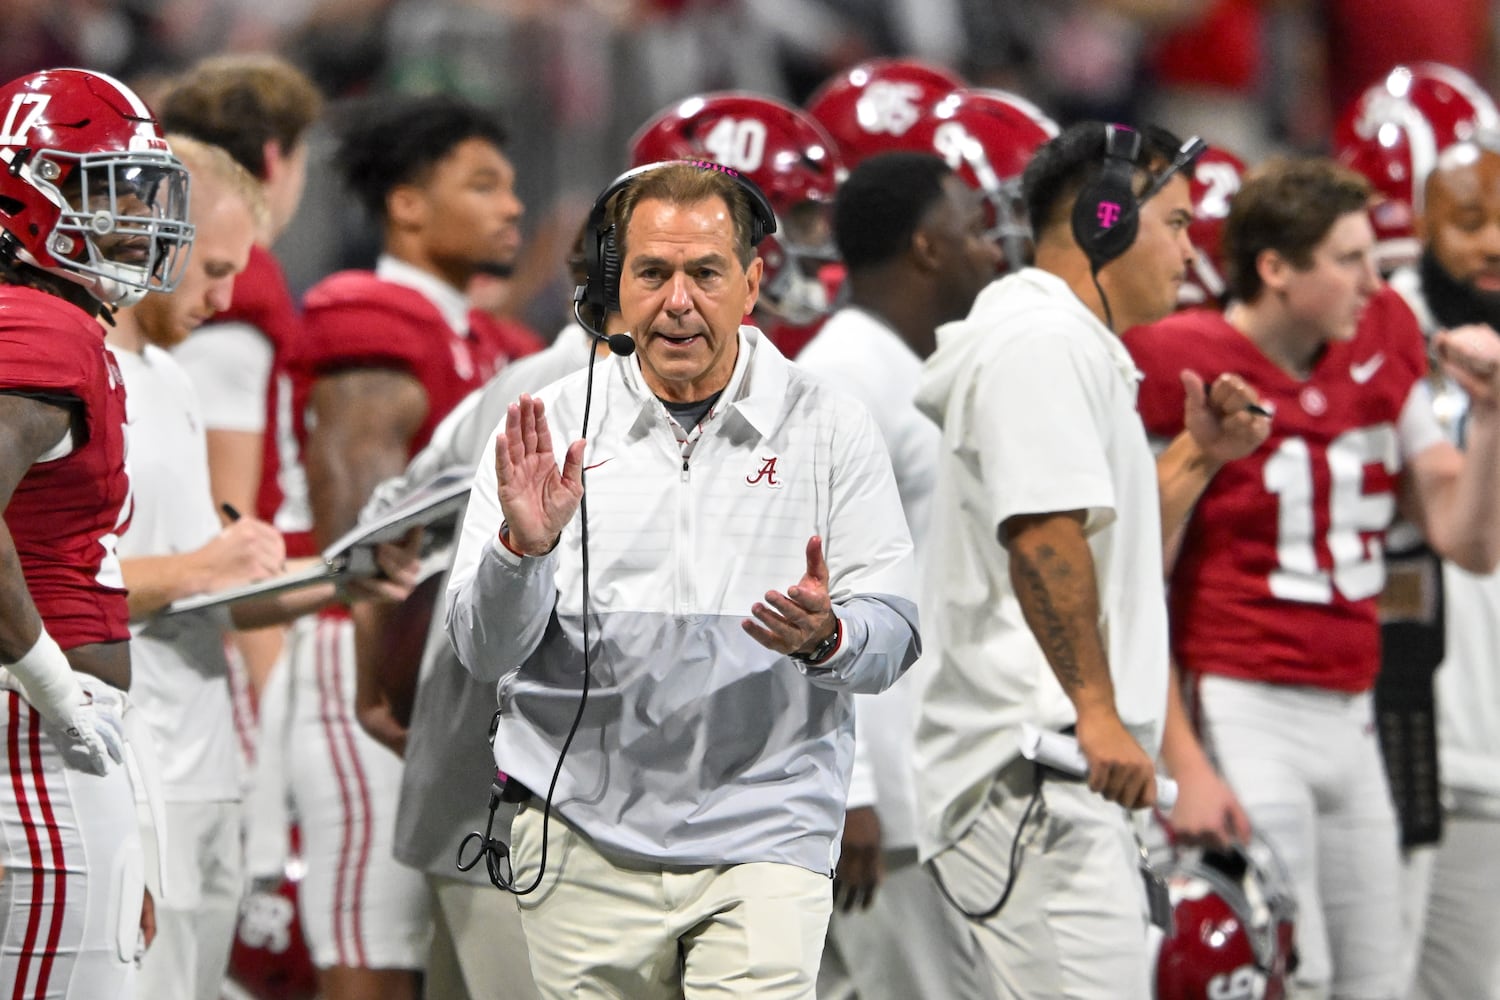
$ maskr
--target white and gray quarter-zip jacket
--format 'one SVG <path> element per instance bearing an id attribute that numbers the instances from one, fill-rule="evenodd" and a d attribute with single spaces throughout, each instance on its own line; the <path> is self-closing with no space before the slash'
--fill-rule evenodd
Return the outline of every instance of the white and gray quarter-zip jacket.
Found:
<path id="1" fill-rule="evenodd" d="M 919 655 L 912 547 L 890 462 L 876 424 L 862 404 L 798 370 L 753 327 L 742 327 L 732 380 L 694 433 L 683 434 L 643 380 L 636 357 L 600 360 L 584 462 L 589 513 L 591 688 L 586 713 L 565 761 L 552 806 L 610 857 L 672 866 L 778 861 L 829 874 L 837 860 L 854 740 L 851 693 L 876 693 L 892 684 Z M 464 667 L 481 680 L 498 681 L 502 716 L 493 746 L 497 765 L 538 793 L 545 791 L 577 708 L 584 666 L 580 519 L 575 515 L 552 554 L 521 559 L 502 545 L 492 438 L 478 469 L 447 595 L 447 629 Z M 769 590 L 785 591 L 805 575 L 807 540 L 822 537 L 842 642 L 830 659 L 813 667 L 763 648 L 740 625 Z M 586 380 L 580 372 L 540 392 L 559 463 L 581 425 Z"/>

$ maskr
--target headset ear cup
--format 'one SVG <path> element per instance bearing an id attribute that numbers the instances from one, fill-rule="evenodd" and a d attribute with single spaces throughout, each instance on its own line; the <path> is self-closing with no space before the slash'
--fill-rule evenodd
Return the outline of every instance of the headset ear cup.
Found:
<path id="1" fill-rule="evenodd" d="M 615 238 L 615 226 L 609 225 L 600 236 L 600 276 L 602 287 L 601 303 L 605 314 L 620 311 L 620 286 L 622 267 L 622 260 Z"/>
<path id="2" fill-rule="evenodd" d="M 1125 253 L 1133 243 L 1138 232 L 1140 203 L 1134 187 L 1136 165 L 1141 153 L 1141 135 L 1133 129 L 1108 124 L 1105 128 L 1103 162 L 1097 176 L 1081 188 L 1074 205 L 1070 221 L 1075 240 L 1096 270 Z"/>
<path id="3" fill-rule="evenodd" d="M 1135 240 L 1139 225 L 1139 214 L 1129 166 L 1110 162 L 1099 177 L 1081 190 L 1074 205 L 1071 220 L 1075 240 L 1096 267 L 1101 267 L 1125 253 Z"/>

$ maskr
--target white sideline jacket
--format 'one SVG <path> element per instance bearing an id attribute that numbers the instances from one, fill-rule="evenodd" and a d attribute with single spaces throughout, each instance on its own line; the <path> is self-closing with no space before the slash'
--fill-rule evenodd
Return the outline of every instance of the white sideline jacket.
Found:
<path id="1" fill-rule="evenodd" d="M 754 327 L 741 327 L 736 367 L 689 460 L 683 459 L 674 422 L 644 382 L 636 358 L 608 357 L 596 365 L 589 443 L 584 458 L 589 519 L 591 691 L 582 723 L 566 757 L 553 805 L 601 850 L 615 858 L 681 866 L 779 861 L 830 874 L 836 862 L 853 750 L 852 692 L 878 692 L 892 684 L 919 654 L 910 537 L 884 443 L 864 406 L 793 367 Z M 543 796 L 578 706 L 584 667 L 580 516 L 576 515 L 549 556 L 522 559 L 501 546 L 493 438 L 478 468 L 447 596 L 447 627 L 460 659 L 474 676 L 498 682 L 502 719 L 492 748 L 503 769 Z M 805 667 L 756 643 L 740 627 L 753 604 L 798 582 L 806 571 L 805 548 L 812 534 L 822 536 L 843 643 L 825 665 Z M 559 463 L 580 428 L 587 374 L 581 371 L 541 392 Z"/>

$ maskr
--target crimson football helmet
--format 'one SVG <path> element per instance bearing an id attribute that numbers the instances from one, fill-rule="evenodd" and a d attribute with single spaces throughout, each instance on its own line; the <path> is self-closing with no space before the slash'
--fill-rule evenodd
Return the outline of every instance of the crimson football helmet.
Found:
<path id="1" fill-rule="evenodd" d="M 188 220 L 188 173 L 171 152 L 151 111 L 128 87 L 105 75 L 80 69 L 57 69 L 26 75 L 0 88 L 0 254 L 83 285 L 99 302 L 119 306 L 131 305 L 150 291 L 169 291 L 177 284 L 194 232 Z"/>
<path id="2" fill-rule="evenodd" d="M 305 942 L 300 919 L 299 888 L 305 866 L 297 856 L 285 865 L 285 876 L 277 885 L 255 886 L 243 898 L 223 989 L 225 1000 L 314 1000 L 318 992 L 317 971 Z M 290 832 L 294 851 L 301 845 L 296 827 Z"/>
<path id="3" fill-rule="evenodd" d="M 1196 252 L 1195 260 L 1179 290 L 1179 308 L 1221 304 L 1228 287 L 1223 275 L 1222 236 L 1232 197 L 1240 188 L 1247 167 L 1240 158 L 1221 147 L 1211 146 L 1196 161 L 1189 175 L 1193 215 L 1189 228 L 1189 236 Z"/>
<path id="4" fill-rule="evenodd" d="M 844 162 L 851 169 L 873 154 L 896 149 L 912 148 L 905 140 L 907 132 L 942 98 L 965 85 L 963 80 L 949 71 L 911 59 L 876 59 L 861 63 L 824 83 L 808 100 L 807 109 L 833 139 Z"/>
<path id="5" fill-rule="evenodd" d="M 998 89 L 960 89 L 948 94 L 920 117 L 903 138 L 901 147 L 936 153 L 970 186 L 984 195 L 991 238 L 1003 249 L 1008 270 L 1018 270 L 1029 262 L 1031 231 L 1025 216 L 1020 177 L 1036 149 L 1058 134 L 1058 126 L 1046 114 L 1026 99 Z"/>
<path id="6" fill-rule="evenodd" d="M 1346 112 L 1334 131 L 1334 149 L 1339 160 L 1367 177 L 1377 192 L 1369 214 L 1377 236 L 1376 261 L 1383 274 L 1414 260 L 1421 254 L 1414 228 L 1415 219 L 1422 211 L 1423 187 L 1441 152 L 1453 143 L 1473 140 L 1482 132 L 1500 129 L 1500 112 L 1485 91 L 1462 71 L 1434 62 L 1394 67 L 1382 80 L 1368 88 Z"/>
<path id="7" fill-rule="evenodd" d="M 630 143 L 631 167 L 671 159 L 706 159 L 733 168 L 761 187 L 777 217 L 777 231 L 758 244 L 757 251 L 764 261 L 760 303 L 772 315 L 791 324 L 807 324 L 830 311 L 831 302 L 817 276 L 820 266 L 837 259 L 831 228 L 831 204 L 845 171 L 829 137 L 815 121 L 797 108 L 766 96 L 724 91 L 688 98 L 658 113 L 639 129 Z"/>
<path id="8" fill-rule="evenodd" d="M 1295 897 L 1287 871 L 1268 843 L 1256 836 L 1247 846 L 1226 851 L 1174 849 L 1169 860 L 1155 866 L 1166 881 L 1173 912 L 1173 930 L 1163 939 L 1156 959 L 1155 1000 L 1283 1000 L 1294 965 Z"/>

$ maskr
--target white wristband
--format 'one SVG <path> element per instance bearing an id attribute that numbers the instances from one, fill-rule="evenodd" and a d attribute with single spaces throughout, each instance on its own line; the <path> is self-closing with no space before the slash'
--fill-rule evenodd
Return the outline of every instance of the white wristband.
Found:
<path id="1" fill-rule="evenodd" d="M 83 691 L 66 656 L 51 636 L 43 629 L 34 645 L 18 660 L 8 666 L 9 671 L 21 684 L 30 703 L 48 721 L 61 722 L 70 715 L 84 699 Z"/>

